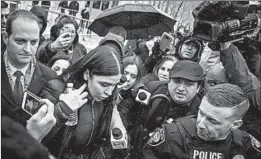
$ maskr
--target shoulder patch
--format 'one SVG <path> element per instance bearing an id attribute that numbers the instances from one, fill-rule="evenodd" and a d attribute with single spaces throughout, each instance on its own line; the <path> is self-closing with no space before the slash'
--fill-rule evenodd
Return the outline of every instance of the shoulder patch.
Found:
<path id="1" fill-rule="evenodd" d="M 147 143 L 148 144 L 151 146 L 157 146 L 164 142 L 165 140 L 165 134 L 163 128 L 159 128 L 159 130 L 158 128 L 152 136 Z"/>
<path id="2" fill-rule="evenodd" d="M 251 137 L 251 142 L 252 146 L 256 151 L 261 152 L 261 146 L 260 142 L 251 135 L 249 133 L 250 139 Z"/>

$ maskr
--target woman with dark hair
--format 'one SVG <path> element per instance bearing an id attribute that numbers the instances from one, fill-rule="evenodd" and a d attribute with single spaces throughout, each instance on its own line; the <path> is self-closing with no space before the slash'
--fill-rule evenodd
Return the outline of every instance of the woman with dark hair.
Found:
<path id="1" fill-rule="evenodd" d="M 167 56 L 163 56 L 159 62 L 154 66 L 153 71 L 153 72 L 148 74 L 141 78 L 141 79 L 136 85 L 134 88 L 134 92 L 136 92 L 141 88 L 148 90 L 147 89 L 146 85 L 151 81 L 158 81 L 156 80 L 163 81 L 169 81 L 169 71 L 177 61 L 180 61 L 177 58 L 171 55 L 165 55 Z"/>
<path id="2" fill-rule="evenodd" d="M 114 94 L 117 84 L 120 80 L 121 76 L 122 68 L 118 54 L 119 54 L 116 50 L 108 46 L 100 46 L 91 51 L 77 62 L 64 71 L 62 75 L 57 79 L 49 81 L 48 83 L 41 92 L 41 96 L 50 100 L 55 103 L 55 115 L 57 119 L 57 123 L 56 125 L 44 140 L 44 143 L 48 148 L 52 154 L 61 159 L 82 158 L 97 158 L 94 156 L 104 154 L 106 150 L 100 148 L 104 141 L 109 141 L 110 133 L 110 124 L 112 116 L 113 105 L 115 105 L 114 99 Z M 88 93 L 87 100 L 81 107 L 77 101 L 73 103 L 71 101 L 64 92 L 66 92 L 66 82 L 68 87 L 70 82 L 76 90 L 69 91 L 69 94 L 76 94 L 83 90 Z M 84 93 L 76 96 L 82 97 Z"/>
<path id="3" fill-rule="evenodd" d="M 133 55 L 126 56 L 122 59 L 123 67 L 123 73 L 126 78 L 126 82 L 122 84 L 118 85 L 118 87 L 117 92 L 114 93 L 118 95 L 119 96 L 115 96 L 115 102 L 113 111 L 113 115 L 111 123 L 112 129 L 116 124 L 117 128 L 121 129 L 122 134 L 128 135 L 129 120 L 133 120 L 128 118 L 130 117 L 135 113 L 131 113 L 136 110 L 132 108 L 133 103 L 129 104 L 128 106 L 128 101 L 133 101 L 134 99 L 132 97 L 131 90 L 136 83 L 144 74 L 143 68 L 142 66 L 143 64 L 141 59 L 133 53 Z M 106 150 L 102 152 L 105 154 L 106 158 L 106 159 L 125 158 L 128 154 L 130 147 L 129 138 L 127 141 L 127 148 L 123 149 L 113 149 L 111 146 L 112 143 L 109 141 L 104 142 L 103 145 L 101 145 L 100 149 Z M 127 103 L 125 103 L 125 102 L 127 99 Z M 92 158 L 96 158 L 96 155 L 95 157 Z"/>
<path id="4" fill-rule="evenodd" d="M 51 38 L 43 42 L 39 47 L 37 51 L 36 56 L 37 60 L 41 62 L 42 63 L 47 64 L 51 60 L 53 56 L 60 53 L 64 54 L 69 57 L 71 63 L 75 63 L 77 61 L 87 53 L 87 52 L 84 46 L 78 42 L 79 39 L 77 31 L 79 27 L 77 23 L 74 19 L 67 16 L 62 16 L 57 23 L 51 29 Z M 63 50 L 61 51 L 59 53 L 59 50 Z"/>
<path id="5" fill-rule="evenodd" d="M 49 62 L 48 65 L 51 69 L 55 71 L 58 76 L 62 74 L 64 70 L 68 68 L 71 64 L 69 57 L 67 56 L 63 53 L 59 54 L 60 53 L 56 54 Z M 59 51 L 61 51 L 60 49 Z"/>

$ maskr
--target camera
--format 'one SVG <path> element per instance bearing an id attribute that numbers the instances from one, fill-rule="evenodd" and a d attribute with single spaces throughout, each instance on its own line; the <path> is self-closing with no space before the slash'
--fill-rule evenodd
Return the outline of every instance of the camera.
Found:
<path id="1" fill-rule="evenodd" d="M 194 32 L 193 36 L 208 42 L 216 41 L 218 40 L 222 42 L 230 41 L 236 39 L 241 38 L 242 36 L 252 32 L 257 28 L 258 24 L 258 16 L 254 14 L 250 15 L 248 15 L 248 16 L 241 20 L 237 19 L 234 19 L 223 22 L 213 22 L 205 21 L 195 20 L 194 25 Z"/>
<path id="2" fill-rule="evenodd" d="M 242 38 L 245 35 L 250 34 L 254 32 L 254 30 L 258 28 L 258 18 L 259 20 L 258 14 L 252 11 L 252 6 L 245 2 L 223 2 L 216 2 L 210 3 L 211 2 L 206 2 L 193 11 L 194 18 L 197 19 L 194 21 L 193 36 L 194 36 L 202 40 L 209 42 L 217 41 L 224 42 L 231 41 Z"/>
<path id="3" fill-rule="evenodd" d="M 151 95 L 151 93 L 143 89 L 139 89 L 139 90 L 135 99 L 136 101 L 144 105 L 148 105 Z"/>

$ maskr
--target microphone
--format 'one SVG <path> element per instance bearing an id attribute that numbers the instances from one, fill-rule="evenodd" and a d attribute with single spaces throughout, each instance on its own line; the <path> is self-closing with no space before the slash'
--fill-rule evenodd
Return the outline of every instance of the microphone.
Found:
<path id="1" fill-rule="evenodd" d="M 151 95 L 151 93 L 143 89 L 139 89 L 138 93 L 135 99 L 136 101 L 142 104 L 147 105 L 148 105 Z"/>
<path id="2" fill-rule="evenodd" d="M 118 84 L 118 88 L 120 89 L 126 86 L 127 84 L 127 77 L 124 75 L 122 75 L 119 83 Z"/>
<path id="3" fill-rule="evenodd" d="M 138 94 L 139 99 L 143 101 L 147 98 L 147 94 L 143 92 L 142 92 Z"/>
<path id="4" fill-rule="evenodd" d="M 124 126 L 118 110 L 116 104 L 113 109 L 111 121 L 110 131 L 111 135 L 111 139 L 110 141 L 113 148 L 114 149 L 126 149 L 128 144 L 128 138 L 126 130 Z"/>
<path id="5" fill-rule="evenodd" d="M 125 83 L 127 81 L 127 77 L 124 75 L 122 75 L 119 83 L 120 85 Z"/>
<path id="6" fill-rule="evenodd" d="M 116 127 L 117 128 L 112 129 L 112 134 L 114 138 L 114 139 L 118 139 L 122 138 L 123 134 L 121 130 L 120 129 Z"/>

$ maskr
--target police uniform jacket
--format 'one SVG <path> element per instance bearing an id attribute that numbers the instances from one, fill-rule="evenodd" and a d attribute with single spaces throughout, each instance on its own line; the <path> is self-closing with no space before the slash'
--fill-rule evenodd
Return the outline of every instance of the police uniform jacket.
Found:
<path id="1" fill-rule="evenodd" d="M 152 96 L 158 94 L 165 94 L 170 100 L 170 106 L 168 110 L 167 104 L 168 105 L 166 100 L 162 99 L 156 99 L 152 101 L 150 106 L 148 107 L 151 108 L 143 111 L 146 115 L 151 109 L 156 108 L 154 113 L 149 120 L 146 127 L 149 129 L 147 130 L 152 130 L 156 128 L 156 127 L 160 127 L 163 122 L 164 122 L 164 118 L 168 119 L 170 118 L 174 119 L 185 116 L 190 115 L 196 115 L 198 111 L 198 110 L 201 100 L 197 95 L 187 104 L 182 105 L 175 102 L 171 97 L 168 88 L 168 84 L 167 82 L 153 81 L 154 82 L 149 82 L 148 87 L 148 91 L 151 92 Z"/>
<path id="2" fill-rule="evenodd" d="M 142 151 L 142 159 L 240 159 L 254 159 L 260 157 L 260 142 L 246 132 L 237 129 L 232 131 L 230 135 L 225 140 L 215 141 L 205 141 L 201 139 L 197 136 L 196 129 L 196 116 L 187 116 L 174 121 L 174 123 L 163 125 L 162 129 L 158 129 L 143 148 Z"/>

